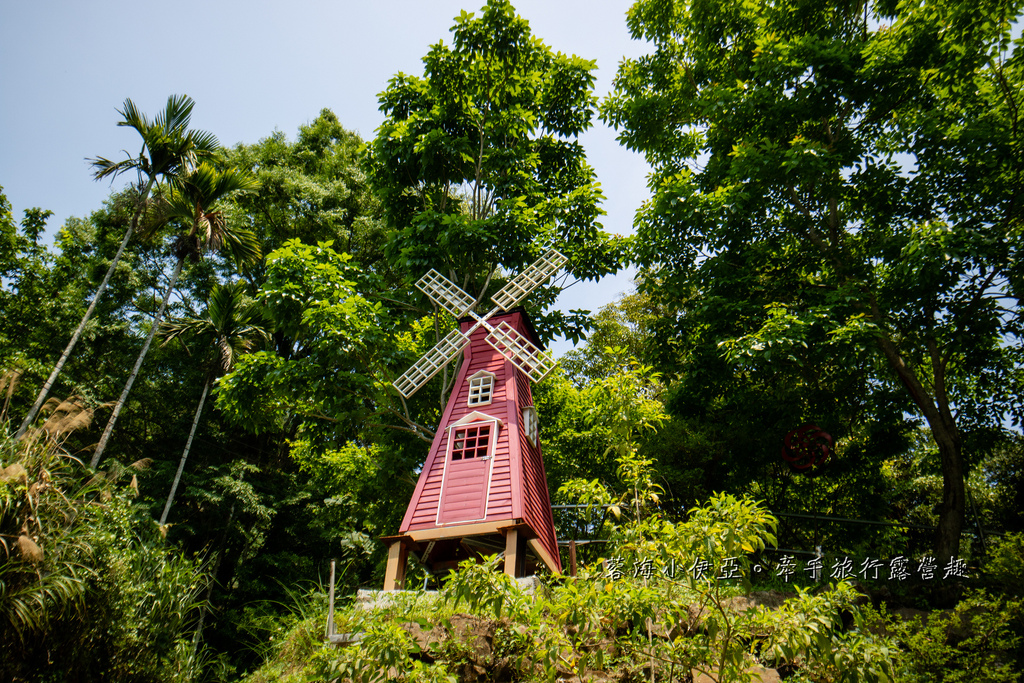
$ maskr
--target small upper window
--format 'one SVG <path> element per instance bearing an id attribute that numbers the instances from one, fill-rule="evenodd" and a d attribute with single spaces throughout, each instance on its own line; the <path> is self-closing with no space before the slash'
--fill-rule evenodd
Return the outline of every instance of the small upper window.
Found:
<path id="1" fill-rule="evenodd" d="M 539 433 L 539 423 L 537 409 L 533 406 L 528 406 L 523 408 L 523 420 L 524 428 L 529 439 L 534 446 L 538 445 Z"/>
<path id="2" fill-rule="evenodd" d="M 469 383 L 469 390 L 468 405 L 473 406 L 486 405 L 492 402 L 494 383 L 494 375 L 485 371 L 480 371 L 471 377 Z"/>

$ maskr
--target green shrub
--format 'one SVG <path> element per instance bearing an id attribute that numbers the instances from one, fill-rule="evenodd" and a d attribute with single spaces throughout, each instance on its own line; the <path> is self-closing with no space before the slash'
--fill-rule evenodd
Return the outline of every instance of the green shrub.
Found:
<path id="1" fill-rule="evenodd" d="M 1004 592 L 1019 596 L 1024 595 L 1024 533 L 1006 534 L 993 549 L 986 567 L 988 573 Z"/>
<path id="2" fill-rule="evenodd" d="M 1020 633 L 1024 616 L 1024 601 L 998 598 L 980 592 L 968 596 L 952 610 L 931 612 L 925 616 L 903 620 L 883 612 L 879 613 L 869 609 L 868 623 L 876 630 L 884 629 L 897 639 L 902 649 L 900 683 L 954 683 L 976 681 L 1008 683 L 1021 680 L 1022 665 L 1019 650 L 1021 642 Z"/>
<path id="3" fill-rule="evenodd" d="M 37 681 L 76 680 L 134 682 L 191 680 L 196 667 L 191 627 L 197 613 L 202 572 L 196 563 L 168 550 L 151 518 L 132 501 L 136 492 L 133 472 L 147 463 L 136 463 L 135 470 L 114 464 L 105 472 L 92 473 L 62 449 L 62 440 L 70 429 L 87 424 L 89 415 L 80 403 L 67 400 L 55 409 L 45 424 L 17 443 L 0 431 L 0 470 L 16 475 L 0 477 L 0 538 L 5 540 L 0 560 L 0 680 Z"/>

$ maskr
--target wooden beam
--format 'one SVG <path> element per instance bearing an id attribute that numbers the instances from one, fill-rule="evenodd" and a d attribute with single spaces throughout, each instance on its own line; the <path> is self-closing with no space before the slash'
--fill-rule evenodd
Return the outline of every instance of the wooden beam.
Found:
<path id="1" fill-rule="evenodd" d="M 491 533 L 498 533 L 504 528 L 512 524 L 519 523 L 519 520 L 506 520 L 473 524 L 456 525 L 409 531 L 403 536 L 416 541 L 427 541 L 436 539 L 449 538 L 454 539 Z"/>
<path id="2" fill-rule="evenodd" d="M 407 565 L 408 553 L 408 548 L 406 544 L 400 540 L 396 540 L 391 542 L 389 547 L 385 578 L 383 590 L 388 591 L 401 590 L 404 586 Z"/>
<path id="3" fill-rule="evenodd" d="M 543 562 L 554 575 L 561 575 L 561 571 L 558 569 L 559 565 L 554 560 L 538 539 L 530 539 L 528 542 L 531 548 L 539 559 Z"/>
<path id="4" fill-rule="evenodd" d="M 514 578 L 518 577 L 521 560 L 520 541 L 520 532 L 518 528 L 514 527 L 509 529 L 505 532 L 505 539 L 506 541 L 504 559 L 504 573 Z"/>

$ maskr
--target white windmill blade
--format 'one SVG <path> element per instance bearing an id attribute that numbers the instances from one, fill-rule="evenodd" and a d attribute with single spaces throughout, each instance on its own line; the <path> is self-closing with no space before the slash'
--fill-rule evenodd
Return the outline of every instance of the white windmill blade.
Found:
<path id="1" fill-rule="evenodd" d="M 526 296 L 558 270 L 568 259 L 556 250 L 552 249 L 509 282 L 492 298 L 493 302 L 503 310 L 507 311 L 513 308 L 523 300 Z"/>
<path id="2" fill-rule="evenodd" d="M 409 398 L 440 371 L 443 367 L 462 351 L 469 342 L 471 338 L 457 330 L 453 330 L 406 371 L 400 378 L 393 383 L 395 387 L 403 397 Z"/>
<path id="3" fill-rule="evenodd" d="M 436 304 L 450 313 L 457 319 L 461 317 L 472 308 L 476 301 L 460 288 L 435 270 L 432 269 L 416 283 L 416 287 L 422 291 Z"/>
<path id="4" fill-rule="evenodd" d="M 498 326 L 491 329 L 485 340 L 491 346 L 509 360 L 535 383 L 539 382 L 553 370 L 557 362 L 551 355 L 539 349 L 523 335 L 513 328 L 504 320 Z"/>

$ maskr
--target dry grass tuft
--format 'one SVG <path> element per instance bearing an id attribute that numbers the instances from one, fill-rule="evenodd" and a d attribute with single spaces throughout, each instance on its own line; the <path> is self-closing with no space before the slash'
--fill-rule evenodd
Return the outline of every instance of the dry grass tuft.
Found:
<path id="1" fill-rule="evenodd" d="M 87 406 L 82 398 L 77 396 L 72 396 L 62 401 L 54 398 L 49 399 L 44 406 L 43 411 L 50 410 L 50 415 L 44 423 L 41 428 L 46 434 L 52 437 L 57 437 L 68 434 L 79 429 L 87 428 L 91 422 L 94 411 Z"/>
<path id="2" fill-rule="evenodd" d="M 43 561 L 43 552 L 39 545 L 27 535 L 23 534 L 18 537 L 18 545 L 21 556 L 27 561 L 37 564 Z"/>
<path id="3" fill-rule="evenodd" d="M 28 473 L 24 466 L 19 463 L 12 463 L 0 472 L 0 481 L 17 481 L 23 483 L 27 483 Z"/>
<path id="4" fill-rule="evenodd" d="M 0 423 L 6 420 L 11 399 L 23 372 L 21 369 L 7 370 L 0 377 L 0 392 L 4 392 L 4 401 L 2 409 L 0 409 Z"/>
<path id="5" fill-rule="evenodd" d="M 110 402 L 90 407 L 83 397 L 72 396 L 65 399 L 49 398 L 43 406 L 40 413 L 48 416 L 40 426 L 28 429 L 20 439 L 24 449 L 30 449 L 41 441 L 47 444 L 46 451 L 57 452 L 73 432 L 89 428 L 96 410 L 110 406 Z"/>

